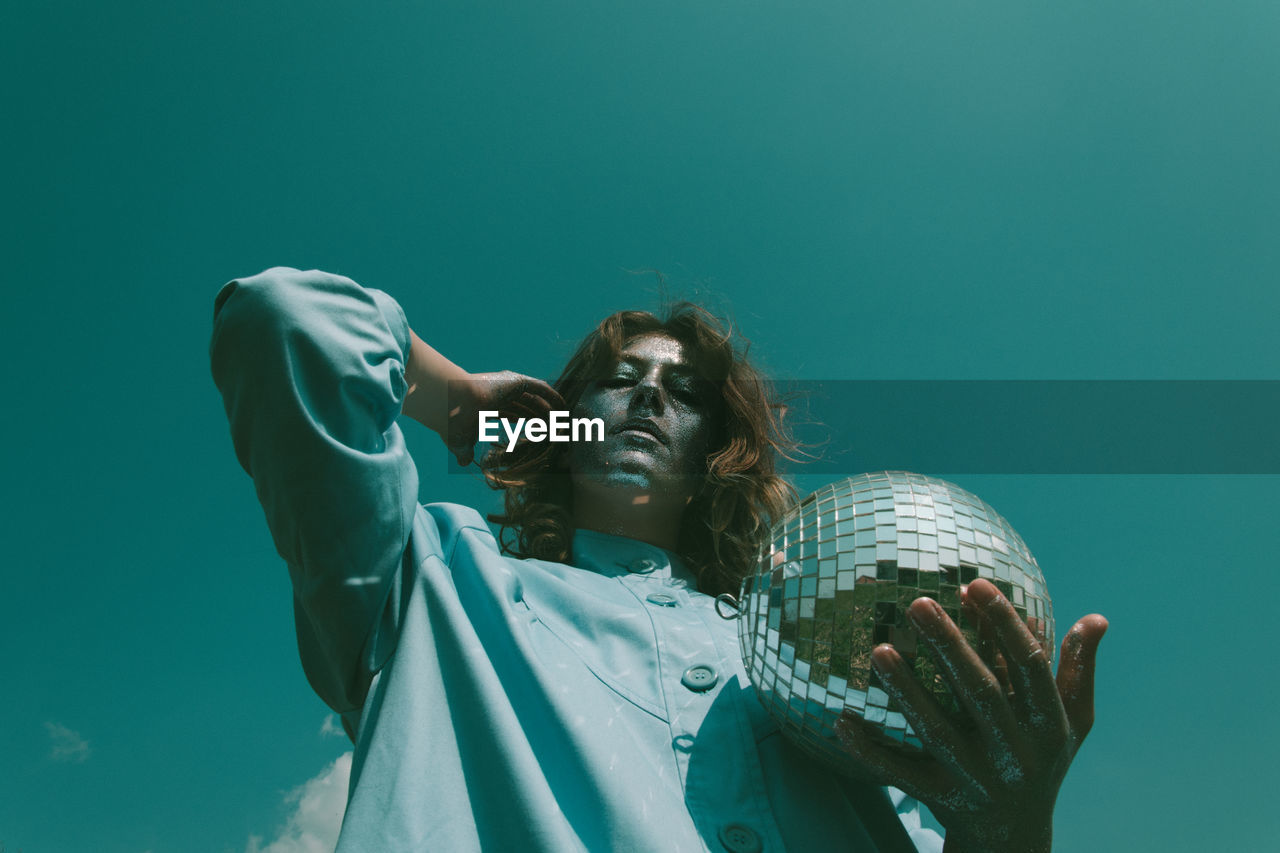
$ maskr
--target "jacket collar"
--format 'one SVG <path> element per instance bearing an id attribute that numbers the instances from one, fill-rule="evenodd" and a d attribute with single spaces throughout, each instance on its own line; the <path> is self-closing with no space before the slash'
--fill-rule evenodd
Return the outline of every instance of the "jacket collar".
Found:
<path id="1" fill-rule="evenodd" d="M 610 577 L 629 576 L 638 579 L 650 579 L 681 582 L 692 590 L 696 590 L 696 579 L 682 558 L 675 553 L 641 541 L 579 528 L 574 535 L 571 560 L 572 565 Z"/>

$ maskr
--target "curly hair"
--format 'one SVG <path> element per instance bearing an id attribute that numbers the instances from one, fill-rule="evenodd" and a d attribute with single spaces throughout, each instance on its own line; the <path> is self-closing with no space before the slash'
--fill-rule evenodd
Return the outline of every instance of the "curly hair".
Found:
<path id="1" fill-rule="evenodd" d="M 789 458 L 798 446 L 783 423 L 784 404 L 774 398 L 769 385 L 745 357 L 749 346 L 706 310 L 689 302 L 671 304 L 662 317 L 643 311 L 621 311 L 606 318 L 581 343 L 553 385 L 572 410 L 590 384 L 614 367 L 628 341 L 646 334 L 661 333 L 676 339 L 690 352 L 698 373 L 720 390 L 720 402 L 707 455 L 703 480 L 684 512 L 676 550 L 695 573 L 700 591 L 714 595 L 737 592 L 741 581 L 753 567 L 770 522 L 795 501 L 796 491 L 775 469 L 778 456 Z M 490 515 L 488 520 L 501 525 L 500 538 L 504 553 L 565 563 L 570 557 L 573 530 L 573 485 L 562 464 L 566 443 L 520 442 L 510 453 L 493 447 L 481 463 L 490 487 L 504 490 L 504 512 Z"/>

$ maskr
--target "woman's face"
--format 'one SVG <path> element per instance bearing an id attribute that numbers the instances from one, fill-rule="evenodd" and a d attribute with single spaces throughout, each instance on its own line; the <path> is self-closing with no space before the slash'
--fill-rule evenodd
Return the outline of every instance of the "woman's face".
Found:
<path id="1" fill-rule="evenodd" d="M 618 361 L 604 378 L 589 385 L 571 412 L 573 417 L 602 418 L 604 425 L 604 441 L 574 443 L 568 451 L 567 464 L 577 492 L 599 493 L 601 487 L 629 491 L 636 500 L 643 494 L 655 499 L 687 501 L 697 490 L 704 475 L 712 425 L 712 403 L 708 394 L 708 384 L 697 376 L 684 345 L 663 333 L 650 333 L 633 338 L 624 346 Z"/>

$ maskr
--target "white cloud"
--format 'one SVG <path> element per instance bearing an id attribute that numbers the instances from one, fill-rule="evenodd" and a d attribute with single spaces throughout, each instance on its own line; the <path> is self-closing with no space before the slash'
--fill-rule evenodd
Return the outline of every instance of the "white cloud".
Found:
<path id="1" fill-rule="evenodd" d="M 91 755 L 91 748 L 89 742 L 78 733 L 59 723 L 47 720 L 44 725 L 51 739 L 51 749 L 50 758 L 54 761 L 83 763 Z"/>
<path id="2" fill-rule="evenodd" d="M 331 714 L 325 717 L 319 733 L 322 737 L 347 737 L 346 732 L 338 721 L 337 715 Z"/>
<path id="3" fill-rule="evenodd" d="M 346 803 L 352 753 L 346 752 L 322 770 L 319 774 L 285 796 L 284 803 L 293 809 L 276 838 L 264 846 L 262 837 L 251 836 L 246 846 L 246 853 L 332 853 L 336 844 Z"/>

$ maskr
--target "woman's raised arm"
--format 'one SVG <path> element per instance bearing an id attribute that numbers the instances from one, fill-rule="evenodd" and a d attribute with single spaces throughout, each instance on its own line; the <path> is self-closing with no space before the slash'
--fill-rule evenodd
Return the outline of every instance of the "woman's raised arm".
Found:
<path id="1" fill-rule="evenodd" d="M 222 394 L 237 458 L 252 479 L 278 553 L 288 564 L 295 596 L 295 613 L 302 663 L 313 688 L 335 710 L 344 713 L 360 707 L 377 664 L 365 646 L 396 578 L 418 505 L 418 475 L 396 422 L 408 386 L 404 374 L 410 342 L 409 328 L 399 304 L 385 294 L 327 272 L 275 268 L 225 285 L 217 296 L 210 352 L 213 377 Z"/>
<path id="2" fill-rule="evenodd" d="M 334 710 L 345 714 L 362 706 L 369 682 L 390 649 L 371 641 L 384 606 L 396 587 L 418 508 L 418 474 L 395 419 L 402 411 L 443 435 L 462 463 L 470 462 L 479 409 L 544 411 L 560 399 L 544 382 L 511 373 L 469 375 L 412 334 L 402 309 L 391 297 L 339 275 L 279 267 L 226 284 L 217 296 L 210 352 L 214 380 L 223 397 L 237 458 L 251 476 L 277 550 L 288 565 L 293 585 L 299 646 L 304 668 L 314 689 Z M 429 520 L 417 526 L 429 537 Z"/>

